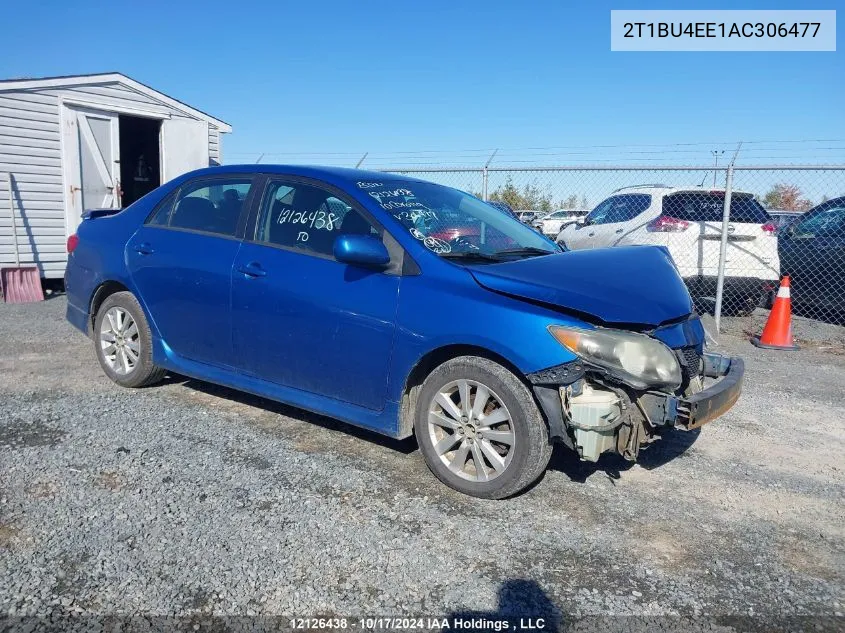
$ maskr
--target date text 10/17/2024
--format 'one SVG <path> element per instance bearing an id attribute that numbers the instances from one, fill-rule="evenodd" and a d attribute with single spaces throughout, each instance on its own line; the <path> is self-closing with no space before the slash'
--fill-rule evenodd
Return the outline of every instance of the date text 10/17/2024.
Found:
<path id="1" fill-rule="evenodd" d="M 547 628 L 546 618 L 492 618 L 476 616 L 452 616 L 450 617 L 406 617 L 312 618 L 290 618 L 289 623 L 290 628 L 296 630 L 346 630 L 350 629 L 396 631 L 402 630 L 449 631 L 470 631 L 489 630 L 497 633 L 507 631 L 541 631 Z"/>

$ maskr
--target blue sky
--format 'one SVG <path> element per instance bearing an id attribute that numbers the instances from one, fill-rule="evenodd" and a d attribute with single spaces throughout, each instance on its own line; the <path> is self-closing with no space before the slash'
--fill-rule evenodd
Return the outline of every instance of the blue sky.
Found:
<path id="1" fill-rule="evenodd" d="M 304 158 L 316 162 L 355 162 L 364 151 L 371 152 L 370 164 L 403 161 L 478 164 L 488 148 L 502 148 L 500 162 L 581 163 L 599 154 L 641 160 L 710 162 L 710 150 L 732 140 L 845 139 L 845 57 L 841 26 L 837 53 L 611 53 L 609 36 L 610 8 L 682 8 L 678 2 L 567 3 L 538 1 L 312 2 L 53 2 L 49 10 L 38 3 L 10 2 L 5 7 L 0 77 L 43 76 L 117 70 L 231 123 L 235 131 L 223 141 L 226 162 L 252 161 L 264 151 L 272 163 Z M 815 156 L 845 159 L 845 140 L 812 146 L 749 144 L 744 156 L 760 158 Z M 741 8 L 802 8 L 802 2 L 745 2 Z M 735 8 L 730 2 L 686 3 L 683 8 Z M 644 146 L 639 148 L 579 151 L 582 145 Z M 845 8 L 845 4 L 821 0 L 811 8 Z M 700 142 L 664 153 L 656 146 Z"/>

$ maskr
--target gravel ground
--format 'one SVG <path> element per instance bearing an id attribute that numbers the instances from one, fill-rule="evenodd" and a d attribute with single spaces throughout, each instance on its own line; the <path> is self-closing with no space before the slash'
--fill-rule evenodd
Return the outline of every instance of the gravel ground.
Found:
<path id="1" fill-rule="evenodd" d="M 193 623 L 207 616 L 446 616 L 458 614 L 491 619 L 520 615 L 545 617 L 545 627 L 572 630 L 708 630 L 841 629 L 845 623 L 845 440 L 845 357 L 837 347 L 781 353 L 756 349 L 741 338 L 724 335 L 720 348 L 747 358 L 746 392 L 732 411 L 698 433 L 677 433 L 646 450 L 636 466 L 604 456 L 598 465 L 583 464 L 557 449 L 548 474 L 527 493 L 505 502 L 476 501 L 445 488 L 429 474 L 413 441 L 395 442 L 284 406 L 174 375 L 160 386 L 134 391 L 113 386 L 100 371 L 90 342 L 64 322 L 65 299 L 59 296 L 38 305 L 0 305 L 0 614 L 12 628 L 32 622 L 17 617 L 76 614 L 81 627 L 85 616 L 180 616 Z M 224 628 L 263 620 L 211 620 Z"/>

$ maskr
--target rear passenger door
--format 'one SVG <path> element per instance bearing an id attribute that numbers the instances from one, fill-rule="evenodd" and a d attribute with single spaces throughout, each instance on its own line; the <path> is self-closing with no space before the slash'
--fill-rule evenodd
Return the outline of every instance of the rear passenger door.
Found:
<path id="1" fill-rule="evenodd" d="M 128 242 L 126 256 L 130 273 L 148 313 L 168 347 L 176 354 L 190 360 L 227 367 L 232 367 L 231 309 L 230 298 L 232 265 L 240 245 L 252 193 L 253 176 L 228 175 L 190 180 L 159 204 L 145 223 Z"/>
<path id="2" fill-rule="evenodd" d="M 337 236 L 344 233 L 372 234 L 387 242 L 393 239 L 343 194 L 317 182 L 273 177 L 268 181 L 254 224 L 235 261 L 232 285 L 235 350 L 241 370 L 265 381 L 380 411 L 385 405 L 389 364 L 393 343 L 400 278 L 401 262 L 392 261 L 387 270 L 376 270 L 340 263 L 333 258 L 333 245 Z"/>

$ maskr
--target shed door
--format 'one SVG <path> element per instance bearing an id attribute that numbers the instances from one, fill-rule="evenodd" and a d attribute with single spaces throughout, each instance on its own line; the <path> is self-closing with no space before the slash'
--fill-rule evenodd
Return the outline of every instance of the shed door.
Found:
<path id="1" fill-rule="evenodd" d="M 163 122 L 162 129 L 163 183 L 171 180 L 189 171 L 210 166 L 209 165 L 208 123 L 204 121 L 198 121 L 187 119 L 168 119 Z"/>
<path id="2" fill-rule="evenodd" d="M 120 198 L 118 194 L 120 173 L 120 149 L 117 114 L 65 104 L 63 118 L 65 176 L 68 187 L 65 209 L 68 234 L 74 233 L 86 209 L 114 209 L 120 207 Z"/>

